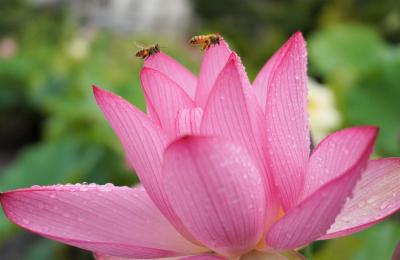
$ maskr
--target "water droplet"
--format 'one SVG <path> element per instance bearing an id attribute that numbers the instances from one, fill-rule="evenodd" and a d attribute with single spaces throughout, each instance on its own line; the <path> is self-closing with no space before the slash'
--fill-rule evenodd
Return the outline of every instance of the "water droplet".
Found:
<path id="1" fill-rule="evenodd" d="M 364 202 L 366 201 L 361 201 L 356 205 L 359 205 L 357 206 L 361 208 L 364 207 L 366 203 Z"/>
<path id="2" fill-rule="evenodd" d="M 369 204 L 373 204 L 377 199 L 377 197 L 375 196 L 372 197 L 367 200 L 368 205 Z"/>
<path id="3" fill-rule="evenodd" d="M 351 217 L 349 216 L 343 216 L 341 219 L 342 221 L 347 223 L 351 221 Z"/>
<path id="4" fill-rule="evenodd" d="M 380 207 L 381 210 L 386 209 L 390 204 L 391 203 L 386 201 L 382 203 Z"/>

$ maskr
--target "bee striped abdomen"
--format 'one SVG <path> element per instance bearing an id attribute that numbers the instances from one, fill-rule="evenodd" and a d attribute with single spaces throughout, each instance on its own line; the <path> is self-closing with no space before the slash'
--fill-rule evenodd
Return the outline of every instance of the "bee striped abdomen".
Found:
<path id="1" fill-rule="evenodd" d="M 151 56 L 155 54 L 160 52 L 160 48 L 158 44 L 154 44 L 143 48 L 136 52 L 136 57 L 139 57 L 143 59 L 146 59 Z"/>
<path id="2" fill-rule="evenodd" d="M 211 45 L 215 45 L 220 43 L 221 36 L 218 34 L 209 34 L 207 35 L 203 35 L 193 36 L 190 40 L 189 42 L 192 44 L 197 45 L 201 45 L 203 50 L 210 48 Z"/>

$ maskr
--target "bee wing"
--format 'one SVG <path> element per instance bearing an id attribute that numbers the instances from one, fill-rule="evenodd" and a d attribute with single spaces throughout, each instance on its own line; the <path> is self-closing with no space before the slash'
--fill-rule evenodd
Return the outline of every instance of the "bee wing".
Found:
<path id="1" fill-rule="evenodd" d="M 136 41 L 134 41 L 135 46 L 140 49 L 142 49 L 146 47 L 144 43 Z"/>

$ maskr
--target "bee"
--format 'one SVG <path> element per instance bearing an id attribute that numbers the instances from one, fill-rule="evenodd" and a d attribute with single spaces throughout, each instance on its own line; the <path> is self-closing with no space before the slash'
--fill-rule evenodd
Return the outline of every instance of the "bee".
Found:
<path id="1" fill-rule="evenodd" d="M 220 41 L 222 38 L 219 33 L 214 33 L 212 34 L 204 35 L 194 36 L 191 38 L 189 42 L 194 45 L 200 45 L 203 47 L 200 49 L 204 50 L 209 49 L 211 45 L 221 44 L 220 43 Z"/>
<path id="2" fill-rule="evenodd" d="M 135 57 L 139 57 L 145 60 L 152 55 L 153 55 L 160 52 L 160 48 L 159 44 L 155 44 L 147 46 L 143 46 L 138 44 L 135 45 L 141 49 L 137 51 L 135 55 L 137 56 Z"/>

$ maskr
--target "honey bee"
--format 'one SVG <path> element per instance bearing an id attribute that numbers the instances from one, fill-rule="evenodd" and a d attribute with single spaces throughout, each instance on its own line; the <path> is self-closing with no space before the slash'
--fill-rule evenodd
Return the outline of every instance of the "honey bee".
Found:
<path id="1" fill-rule="evenodd" d="M 139 57 L 145 60 L 152 55 L 153 55 L 160 52 L 160 48 L 159 44 L 155 44 L 147 46 L 143 46 L 138 44 L 135 45 L 141 49 L 135 53 L 136 57 Z"/>
<path id="2" fill-rule="evenodd" d="M 190 39 L 190 43 L 196 45 L 200 45 L 203 47 L 200 49 L 204 50 L 209 49 L 211 45 L 221 44 L 220 43 L 220 41 L 222 38 L 219 33 L 214 33 L 212 34 L 204 35 L 194 36 Z"/>

